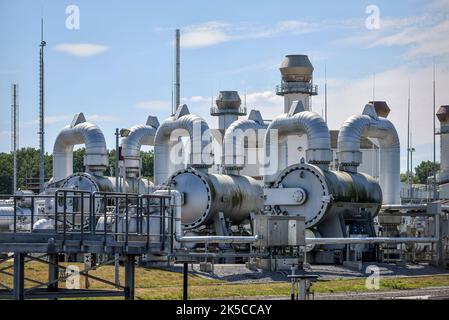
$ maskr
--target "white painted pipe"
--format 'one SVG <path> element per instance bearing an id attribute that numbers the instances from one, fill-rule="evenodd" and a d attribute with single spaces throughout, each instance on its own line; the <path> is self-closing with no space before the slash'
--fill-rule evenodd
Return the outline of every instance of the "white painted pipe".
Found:
<path id="1" fill-rule="evenodd" d="M 283 114 L 274 119 L 268 127 L 265 137 L 265 152 L 267 159 L 265 166 L 265 170 L 264 179 L 266 184 L 272 182 L 275 177 L 277 172 L 284 169 L 287 165 L 287 160 L 284 154 L 287 150 L 280 148 L 271 150 L 273 143 L 280 147 L 284 142 L 285 136 L 307 134 L 308 147 L 306 151 L 306 162 L 327 168 L 333 157 L 330 142 L 330 134 L 326 123 L 320 115 L 314 112 L 308 111 L 302 111 L 292 115 L 293 108 L 289 113 Z M 275 138 L 277 132 L 277 139 L 273 141 L 273 134 Z M 273 151 L 278 153 L 273 155 Z"/>
<path id="2" fill-rule="evenodd" d="M 398 238 L 390 237 L 355 237 L 353 238 L 306 238 L 306 244 L 318 244 L 322 245 L 329 244 L 365 244 L 388 243 L 416 243 L 437 242 L 440 240 L 436 237 L 396 237 Z"/>
<path id="3" fill-rule="evenodd" d="M 362 137 L 378 139 L 380 147 L 380 170 L 379 181 L 382 191 L 384 204 L 401 204 L 400 193 L 401 188 L 400 181 L 400 144 L 397 132 L 395 127 L 388 119 L 381 117 L 375 117 L 371 115 L 364 114 L 362 115 L 354 115 L 345 121 L 340 130 L 338 138 L 338 150 L 337 154 L 338 160 L 343 170 L 356 172 L 358 167 L 362 161 L 362 154 L 360 150 L 360 142 Z"/>
<path id="4" fill-rule="evenodd" d="M 53 182 L 59 181 L 66 178 L 73 173 L 73 149 L 76 144 L 85 144 L 86 152 L 85 158 L 86 172 L 101 176 L 109 165 L 107 148 L 104 136 L 100 128 L 96 125 L 85 121 L 84 115 L 81 113 L 76 115 L 74 120 L 71 125 L 64 128 L 58 135 L 55 141 L 53 151 Z"/>
<path id="5" fill-rule="evenodd" d="M 170 154 L 174 145 L 180 142 L 178 139 L 182 132 L 175 133 L 175 130 L 182 130 L 190 137 L 190 142 L 189 165 L 196 168 L 206 168 L 212 165 L 205 161 L 206 156 L 202 153 L 212 140 L 207 122 L 199 116 L 190 114 L 186 106 L 180 106 L 181 110 L 185 108 L 185 115 L 176 115 L 169 118 L 163 122 L 157 130 L 155 140 L 154 179 L 155 185 L 160 185 L 167 181 L 170 176 L 174 171 L 174 162 Z"/>

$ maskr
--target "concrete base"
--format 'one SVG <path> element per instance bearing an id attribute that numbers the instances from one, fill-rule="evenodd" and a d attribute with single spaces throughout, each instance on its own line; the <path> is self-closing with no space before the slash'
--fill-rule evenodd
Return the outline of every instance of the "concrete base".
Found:
<path id="1" fill-rule="evenodd" d="M 302 259 L 298 258 L 274 258 L 270 259 L 258 259 L 257 262 L 257 267 L 264 270 L 273 271 L 291 271 L 292 266 L 297 266 L 302 263 Z"/>

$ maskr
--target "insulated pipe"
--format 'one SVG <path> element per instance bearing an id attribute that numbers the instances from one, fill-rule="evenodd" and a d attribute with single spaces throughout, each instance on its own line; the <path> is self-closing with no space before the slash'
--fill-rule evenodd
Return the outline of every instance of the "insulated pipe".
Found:
<path id="1" fill-rule="evenodd" d="M 157 128 L 149 125 L 135 125 L 129 129 L 129 133 L 126 137 L 122 139 L 121 146 L 124 159 L 124 164 L 126 177 L 135 177 L 140 176 L 141 162 L 140 160 L 141 158 L 140 152 L 143 145 L 149 145 L 153 147 Z"/>
<path id="2" fill-rule="evenodd" d="M 108 165 L 108 153 L 104 136 L 100 128 L 96 125 L 85 121 L 84 116 L 82 114 L 76 115 L 71 125 L 64 128 L 58 135 L 55 141 L 53 151 L 53 181 L 55 182 L 64 179 L 73 173 L 73 149 L 76 144 L 85 144 L 86 152 L 85 158 L 86 172 L 102 176 Z M 81 119 L 80 123 L 77 119 Z"/>
<path id="3" fill-rule="evenodd" d="M 306 151 L 306 162 L 312 164 L 322 167 L 327 168 L 333 157 L 330 142 L 330 134 L 326 123 L 320 115 L 314 112 L 308 111 L 304 111 L 291 115 L 286 113 L 279 116 L 272 121 L 267 130 L 265 137 L 265 154 L 267 158 L 265 165 L 264 181 L 267 185 L 274 181 L 276 173 L 284 169 L 287 165 L 287 161 L 286 156 L 287 150 L 283 149 L 281 145 L 285 143 L 284 139 L 288 136 L 305 134 L 307 135 L 308 147 Z M 277 154 L 273 155 L 271 151 L 275 151 Z M 274 150 L 270 150 L 275 143 Z"/>
<path id="4" fill-rule="evenodd" d="M 185 243 L 251 243 L 256 242 L 259 238 L 257 235 L 253 236 L 184 236 L 182 229 L 182 198 L 181 193 L 176 190 L 158 190 L 153 194 L 160 195 L 168 195 L 172 197 L 172 204 L 174 207 L 175 240 L 178 242 Z"/>
<path id="5" fill-rule="evenodd" d="M 174 165 L 170 153 L 174 144 L 179 143 L 179 137 L 183 135 L 175 132 L 175 130 L 181 129 L 190 137 L 190 144 L 189 165 L 195 168 L 207 168 L 212 165 L 205 162 L 203 155 L 203 151 L 210 143 L 212 139 L 207 122 L 202 118 L 196 115 L 186 114 L 179 116 L 175 115 L 164 121 L 156 131 L 155 142 L 155 156 L 154 163 L 155 185 L 159 185 L 164 183 L 174 171 L 173 169 Z"/>
<path id="6" fill-rule="evenodd" d="M 241 119 L 232 123 L 226 131 L 224 135 L 224 165 L 227 170 L 239 170 L 245 167 L 245 136 L 247 139 L 247 148 L 254 145 L 254 148 L 264 148 L 260 145 L 264 142 L 264 138 L 259 139 L 259 130 L 265 131 L 267 125 L 262 122 L 250 119 Z"/>
<path id="7" fill-rule="evenodd" d="M 381 165 L 379 181 L 383 194 L 383 204 L 400 204 L 400 144 L 397 132 L 393 124 L 386 118 L 364 114 L 352 116 L 343 123 L 338 136 L 338 160 L 343 170 L 355 172 L 362 161 L 362 154 L 360 150 L 360 142 L 362 137 L 371 138 L 377 138 L 380 146 L 380 161 Z"/>
<path id="8" fill-rule="evenodd" d="M 396 237 L 398 238 L 390 237 L 353 237 L 349 238 L 306 238 L 306 244 L 326 245 L 329 244 L 364 244 L 387 243 L 426 243 L 430 242 L 434 243 L 439 241 L 438 237 Z"/>

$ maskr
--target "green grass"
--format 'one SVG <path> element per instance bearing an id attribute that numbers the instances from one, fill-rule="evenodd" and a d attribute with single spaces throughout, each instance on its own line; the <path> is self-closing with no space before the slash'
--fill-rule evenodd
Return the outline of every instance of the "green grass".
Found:
<path id="1" fill-rule="evenodd" d="M 273 296 L 281 296 L 288 297 L 290 293 L 290 284 L 286 282 L 252 283 L 234 283 L 204 278 L 196 275 L 189 275 L 189 298 L 193 299 L 210 298 Z M 150 269 L 137 267 L 136 272 L 136 299 L 182 299 L 182 274 L 155 268 Z M 383 278 L 380 282 L 380 290 L 402 290 L 443 286 L 449 286 L 449 275 L 438 275 L 437 276 L 396 278 Z M 365 286 L 365 279 L 338 279 L 340 280 L 319 281 L 313 285 L 313 291 L 317 293 L 335 293 L 368 291 Z M 26 266 L 25 276 L 43 282 L 47 279 L 46 270 L 47 266 L 37 262 L 28 262 Z M 105 266 L 90 272 L 93 275 L 114 281 L 114 266 Z M 91 288 L 104 289 L 112 287 L 95 280 L 90 280 Z M 0 273 L 0 283 L 12 286 L 12 278 Z M 124 270 L 121 266 L 121 280 L 124 280 Z M 33 283 L 25 281 L 26 287 L 32 287 Z M 84 277 L 81 277 L 81 287 L 84 287 Z M 72 265 L 75 263 L 63 263 L 63 265 Z M 83 264 L 75 264 L 82 268 Z M 62 288 L 64 283 L 59 283 Z M 2 264 L 3 268 L 8 264 Z M 6 271 L 12 272 L 12 269 Z"/>

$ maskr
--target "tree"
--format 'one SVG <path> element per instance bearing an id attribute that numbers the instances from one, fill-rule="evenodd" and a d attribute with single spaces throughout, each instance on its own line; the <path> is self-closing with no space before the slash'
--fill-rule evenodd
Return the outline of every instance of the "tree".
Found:
<path id="1" fill-rule="evenodd" d="M 154 175 L 154 153 L 155 152 L 151 151 L 146 152 L 142 151 L 141 153 L 142 165 L 141 175 L 144 177 L 152 179 Z"/>
<path id="2" fill-rule="evenodd" d="M 418 183 L 425 184 L 427 183 L 427 179 L 435 173 L 433 172 L 438 172 L 440 168 L 440 164 L 439 163 L 435 163 L 435 167 L 432 161 L 423 161 L 416 167 L 415 168 L 415 172 L 418 179 Z"/>

